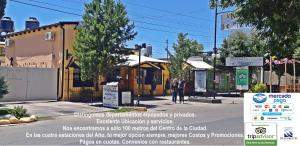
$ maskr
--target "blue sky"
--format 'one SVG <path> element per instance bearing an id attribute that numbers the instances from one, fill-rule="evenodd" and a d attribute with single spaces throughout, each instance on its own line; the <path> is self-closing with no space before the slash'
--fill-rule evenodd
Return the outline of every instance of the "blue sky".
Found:
<path id="1" fill-rule="evenodd" d="M 177 33 L 182 32 L 190 33 L 189 37 L 203 44 L 206 51 L 212 50 L 214 37 L 213 38 L 214 24 L 214 10 L 209 8 L 209 0 L 121 0 L 125 5 L 127 9 L 129 17 L 135 24 L 136 26 L 135 30 L 139 33 L 133 41 L 128 42 L 128 47 L 132 47 L 136 44 L 146 43 L 153 45 L 153 56 L 156 58 L 166 57 L 166 41 L 168 38 L 169 44 L 169 49 L 173 50 L 172 46 L 175 41 L 176 43 Z M 66 14 L 44 9 L 17 3 L 10 0 L 7 0 L 8 2 L 6 9 L 6 16 L 10 16 L 15 22 L 15 30 L 20 31 L 24 29 L 26 19 L 32 16 L 37 17 L 40 22 L 40 25 L 46 25 L 62 21 L 82 21 L 81 17 L 76 15 Z M 84 3 L 92 0 L 14 0 L 17 1 L 38 5 L 77 14 L 82 15 L 84 11 Z M 230 32 L 220 30 L 220 16 L 218 16 L 217 42 L 217 46 L 220 46 L 223 40 Z"/>

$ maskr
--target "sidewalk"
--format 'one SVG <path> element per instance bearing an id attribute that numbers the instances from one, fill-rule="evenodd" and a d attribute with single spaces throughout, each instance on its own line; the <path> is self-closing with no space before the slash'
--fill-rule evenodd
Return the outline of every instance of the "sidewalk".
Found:
<path id="1" fill-rule="evenodd" d="M 147 107 L 148 111 L 165 111 L 176 112 L 182 110 L 183 110 L 186 108 L 194 107 L 196 108 L 201 107 L 205 108 L 222 107 L 229 105 L 235 105 L 240 104 L 238 105 L 243 105 L 243 97 L 221 97 L 219 96 L 215 98 L 217 99 L 221 99 L 223 103 L 219 104 L 206 103 L 198 102 L 192 102 L 188 101 L 188 96 L 185 96 L 185 100 L 184 104 L 179 104 L 179 100 L 177 100 L 177 104 L 174 104 L 172 101 L 172 97 L 170 96 L 159 96 L 157 97 L 144 99 L 140 101 L 140 106 L 144 106 Z M 135 102 L 133 103 L 136 103 L 136 99 Z"/>
<path id="2" fill-rule="evenodd" d="M 52 117 L 68 115 L 72 115 L 75 113 L 73 112 L 89 113 L 104 112 L 112 110 L 112 108 L 107 108 L 102 106 L 101 102 L 94 103 L 68 102 L 62 101 L 34 101 L 30 102 L 20 102 L 16 103 L 16 102 L 12 103 L 8 102 L 0 103 L 0 107 L 5 107 L 12 108 L 15 106 L 22 106 L 27 109 L 30 114 L 36 115 L 42 117 L 52 116 Z M 165 111 L 174 112 L 182 110 L 184 111 L 185 108 L 195 107 L 196 108 L 203 107 L 203 108 L 207 107 L 211 108 L 216 107 L 235 104 L 243 104 L 243 98 L 237 97 L 216 97 L 216 99 L 222 99 L 222 104 L 213 104 L 209 103 L 193 102 L 187 101 L 188 97 L 186 95 L 184 104 L 179 104 L 178 100 L 176 105 L 172 101 L 172 96 L 156 96 L 158 97 L 146 98 L 142 99 L 139 106 L 146 107 L 149 112 L 161 111 Z M 134 103 L 136 106 L 136 99 Z"/>
<path id="3" fill-rule="evenodd" d="M 93 103 L 92 105 L 89 103 L 72 102 L 58 101 L 31 101 L 33 102 L 29 102 L 9 103 L 10 102 L 4 103 L 0 103 L 0 107 L 5 107 L 12 108 L 15 106 L 22 106 L 27 109 L 30 114 L 39 116 L 43 117 L 52 116 L 56 116 L 73 115 L 75 111 L 76 112 L 88 113 L 97 112 L 103 112 L 111 110 L 110 108 L 102 107 L 102 103 Z"/>

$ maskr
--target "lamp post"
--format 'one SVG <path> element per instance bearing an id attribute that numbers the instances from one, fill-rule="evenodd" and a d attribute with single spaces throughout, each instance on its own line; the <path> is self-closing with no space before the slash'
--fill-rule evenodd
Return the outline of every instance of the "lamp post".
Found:
<path id="1" fill-rule="evenodd" d="M 141 47 L 142 49 L 141 45 L 137 45 L 136 43 L 135 48 L 137 51 L 138 49 L 139 56 L 138 71 L 138 81 L 137 79 L 138 85 L 138 94 L 137 105 L 139 105 L 140 101 L 140 81 L 141 83 L 140 78 L 140 69 L 141 55 Z"/>
<path id="2" fill-rule="evenodd" d="M 215 3 L 216 4 L 215 7 L 215 19 L 214 34 L 214 46 L 213 51 L 215 55 L 213 62 L 213 93 L 214 91 L 213 96 L 214 100 L 216 96 L 216 60 L 217 52 L 216 43 L 217 35 L 216 37 L 217 33 L 217 22 L 218 8 L 217 10 L 218 6 L 217 7 L 218 0 L 216 0 Z"/>

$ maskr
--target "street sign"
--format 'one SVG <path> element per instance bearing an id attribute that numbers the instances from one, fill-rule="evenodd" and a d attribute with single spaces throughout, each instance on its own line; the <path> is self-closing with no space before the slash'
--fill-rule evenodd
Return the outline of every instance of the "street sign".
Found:
<path id="1" fill-rule="evenodd" d="M 240 29 L 245 28 L 249 28 L 251 27 L 244 25 L 240 25 L 242 24 L 238 23 L 237 19 L 234 15 L 233 13 L 225 13 L 221 15 L 221 29 L 224 30 L 229 30 Z"/>
<path id="2" fill-rule="evenodd" d="M 263 66 L 263 57 L 227 57 L 226 60 L 226 66 Z"/>
<path id="3" fill-rule="evenodd" d="M 239 90 L 248 90 L 249 74 L 249 72 L 248 67 L 237 67 L 236 70 L 236 89 Z"/>
<path id="4" fill-rule="evenodd" d="M 221 29 L 224 30 L 239 29 L 242 27 L 237 23 L 237 19 L 238 18 L 234 17 L 233 13 L 224 13 L 226 14 L 222 14 L 221 17 Z"/>

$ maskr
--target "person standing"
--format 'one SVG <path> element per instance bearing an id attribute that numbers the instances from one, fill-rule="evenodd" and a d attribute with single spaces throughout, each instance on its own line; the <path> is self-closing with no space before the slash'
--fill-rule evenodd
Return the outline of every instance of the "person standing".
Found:
<path id="1" fill-rule="evenodd" d="M 172 94 L 172 101 L 176 104 L 177 97 L 178 91 L 178 83 L 176 77 L 175 80 L 174 78 L 171 86 Z"/>
<path id="2" fill-rule="evenodd" d="M 184 94 L 185 84 L 185 80 L 182 78 L 180 78 L 179 81 L 178 89 L 180 101 L 180 103 L 184 103 Z"/>

